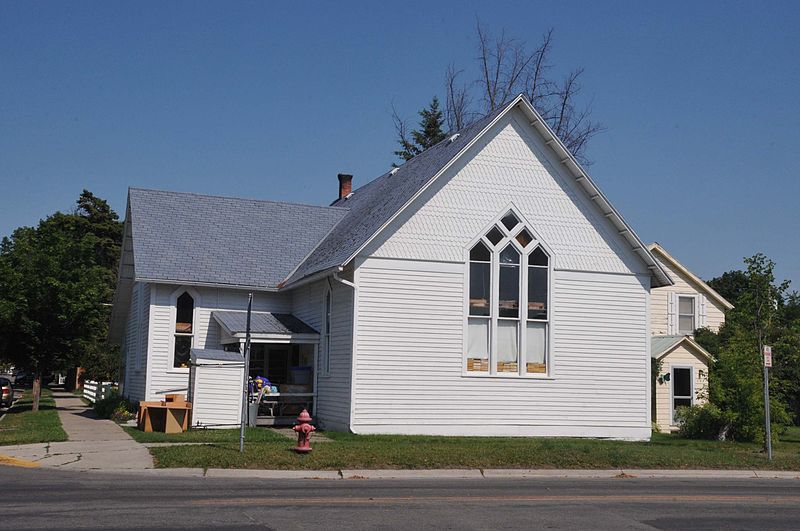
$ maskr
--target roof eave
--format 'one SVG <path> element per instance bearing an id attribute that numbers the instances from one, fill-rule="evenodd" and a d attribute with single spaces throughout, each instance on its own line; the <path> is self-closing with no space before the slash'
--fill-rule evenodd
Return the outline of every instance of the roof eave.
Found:
<path id="1" fill-rule="evenodd" d="M 232 284 L 209 282 L 185 280 L 186 279 L 166 279 L 143 277 L 136 277 L 134 281 L 146 283 L 189 286 L 219 288 L 224 288 L 242 290 L 248 290 L 264 292 L 276 292 L 280 290 L 276 287 L 260 286 L 242 284 Z"/>
<path id="2" fill-rule="evenodd" d="M 704 281 L 693 273 L 668 252 L 657 242 L 654 242 L 647 247 L 661 256 L 668 262 L 676 268 L 682 273 L 688 277 L 710 296 L 728 310 L 732 310 L 735 306 L 726 299 Z"/>

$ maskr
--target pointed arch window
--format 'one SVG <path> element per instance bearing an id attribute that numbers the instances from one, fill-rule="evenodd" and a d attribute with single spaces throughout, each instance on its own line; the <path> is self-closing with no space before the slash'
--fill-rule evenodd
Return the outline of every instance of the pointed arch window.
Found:
<path id="1" fill-rule="evenodd" d="M 547 251 L 513 211 L 509 211 L 482 236 L 469 251 L 468 286 L 469 292 L 465 356 L 467 373 L 518 376 L 547 373 L 549 320 L 550 278 L 551 259 Z"/>
<path id="2" fill-rule="evenodd" d="M 176 299 L 176 315 L 174 335 L 174 345 L 173 368 L 188 368 L 190 361 L 190 353 L 193 343 L 193 332 L 194 310 L 195 302 L 193 297 L 188 292 L 184 292 Z"/>

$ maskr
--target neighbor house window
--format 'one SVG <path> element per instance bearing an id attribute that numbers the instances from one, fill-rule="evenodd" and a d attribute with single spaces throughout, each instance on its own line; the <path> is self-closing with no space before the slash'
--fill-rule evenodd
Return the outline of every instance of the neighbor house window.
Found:
<path id="1" fill-rule="evenodd" d="M 679 335 L 692 335 L 696 327 L 695 312 L 695 297 L 679 296 L 678 299 L 678 317 Z"/>
<path id="2" fill-rule="evenodd" d="M 679 407 L 689 407 L 693 405 L 692 380 L 692 376 L 693 369 L 690 367 L 673 367 L 671 380 L 672 384 L 672 395 L 673 423 L 677 422 L 676 413 Z"/>
<path id="3" fill-rule="evenodd" d="M 190 361 L 190 352 L 192 347 L 193 341 L 194 300 L 188 292 L 185 292 L 177 298 L 176 305 L 176 318 L 174 336 L 174 345 L 173 368 L 188 368 Z"/>
<path id="4" fill-rule="evenodd" d="M 331 290 L 326 290 L 324 298 L 324 310 L 323 308 L 324 317 L 323 322 L 322 353 L 321 365 L 323 374 L 329 374 L 330 370 L 330 358 L 331 336 Z"/>
<path id="5" fill-rule="evenodd" d="M 547 372 L 548 331 L 549 257 L 541 245 L 513 212 L 508 212 L 469 250 L 468 287 L 468 310 L 465 355 L 467 372 L 506 375 L 520 375 Z"/>

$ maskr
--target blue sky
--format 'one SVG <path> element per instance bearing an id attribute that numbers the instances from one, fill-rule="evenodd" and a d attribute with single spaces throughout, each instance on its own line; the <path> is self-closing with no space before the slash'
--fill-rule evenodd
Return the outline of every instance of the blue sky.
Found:
<path id="1" fill-rule="evenodd" d="M 391 104 L 410 118 L 436 94 L 442 94 L 443 71 L 450 62 L 469 68 L 476 54 L 474 32 L 476 16 L 491 32 L 502 30 L 534 44 L 550 26 L 555 30 L 554 62 L 559 72 L 583 66 L 584 102 L 593 102 L 594 117 L 608 127 L 589 146 L 590 174 L 646 242 L 656 240 L 704 279 L 741 266 L 742 257 L 761 251 L 778 262 L 777 273 L 800 289 L 800 180 L 795 159 L 800 143 L 800 4 L 775 2 L 490 2 L 316 3 L 228 2 L 0 2 L 0 236 L 20 225 L 31 225 L 57 209 L 69 210 L 83 187 L 106 199 L 122 213 L 128 186 L 327 204 L 335 197 L 337 172 L 353 172 L 356 187 L 384 172 L 394 159 L 395 137 L 391 117 Z"/>

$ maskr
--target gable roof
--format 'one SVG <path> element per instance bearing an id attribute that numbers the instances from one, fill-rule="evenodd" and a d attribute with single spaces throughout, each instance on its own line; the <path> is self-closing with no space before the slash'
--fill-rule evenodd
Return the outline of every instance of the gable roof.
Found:
<path id="1" fill-rule="evenodd" d="M 734 308 L 734 305 L 728 301 L 721 295 L 712 288 L 701 279 L 695 275 L 670 254 L 658 243 L 654 242 L 648 247 L 657 257 L 665 261 L 671 266 L 685 276 L 703 292 L 710 298 L 714 300 L 721 305 L 727 310 Z"/>
<path id="2" fill-rule="evenodd" d="M 280 286 L 288 286 L 321 271 L 344 266 L 351 260 L 420 194 L 458 159 L 500 119 L 517 106 L 530 118 L 530 123 L 543 138 L 606 218 L 617 228 L 619 234 L 627 240 L 633 251 L 645 264 L 651 273 L 652 285 L 656 287 L 672 285 L 672 280 L 632 229 L 597 187 L 585 171 L 522 93 L 509 103 L 447 139 L 424 151 L 404 164 L 356 190 L 346 198 L 336 201 L 332 205 L 347 207 L 349 211 L 340 222 Z"/>
<path id="3" fill-rule="evenodd" d="M 185 284 L 274 289 L 308 254 L 346 213 L 347 209 L 267 201 L 131 188 L 128 196 L 132 233 L 135 280 L 149 282 L 172 282 Z"/>
<path id="4" fill-rule="evenodd" d="M 673 335 L 667 336 L 653 336 L 651 339 L 651 357 L 655 359 L 660 359 L 679 346 L 683 344 L 684 346 L 709 360 L 713 359 L 712 355 L 707 351 L 693 339 L 689 336 Z"/>

